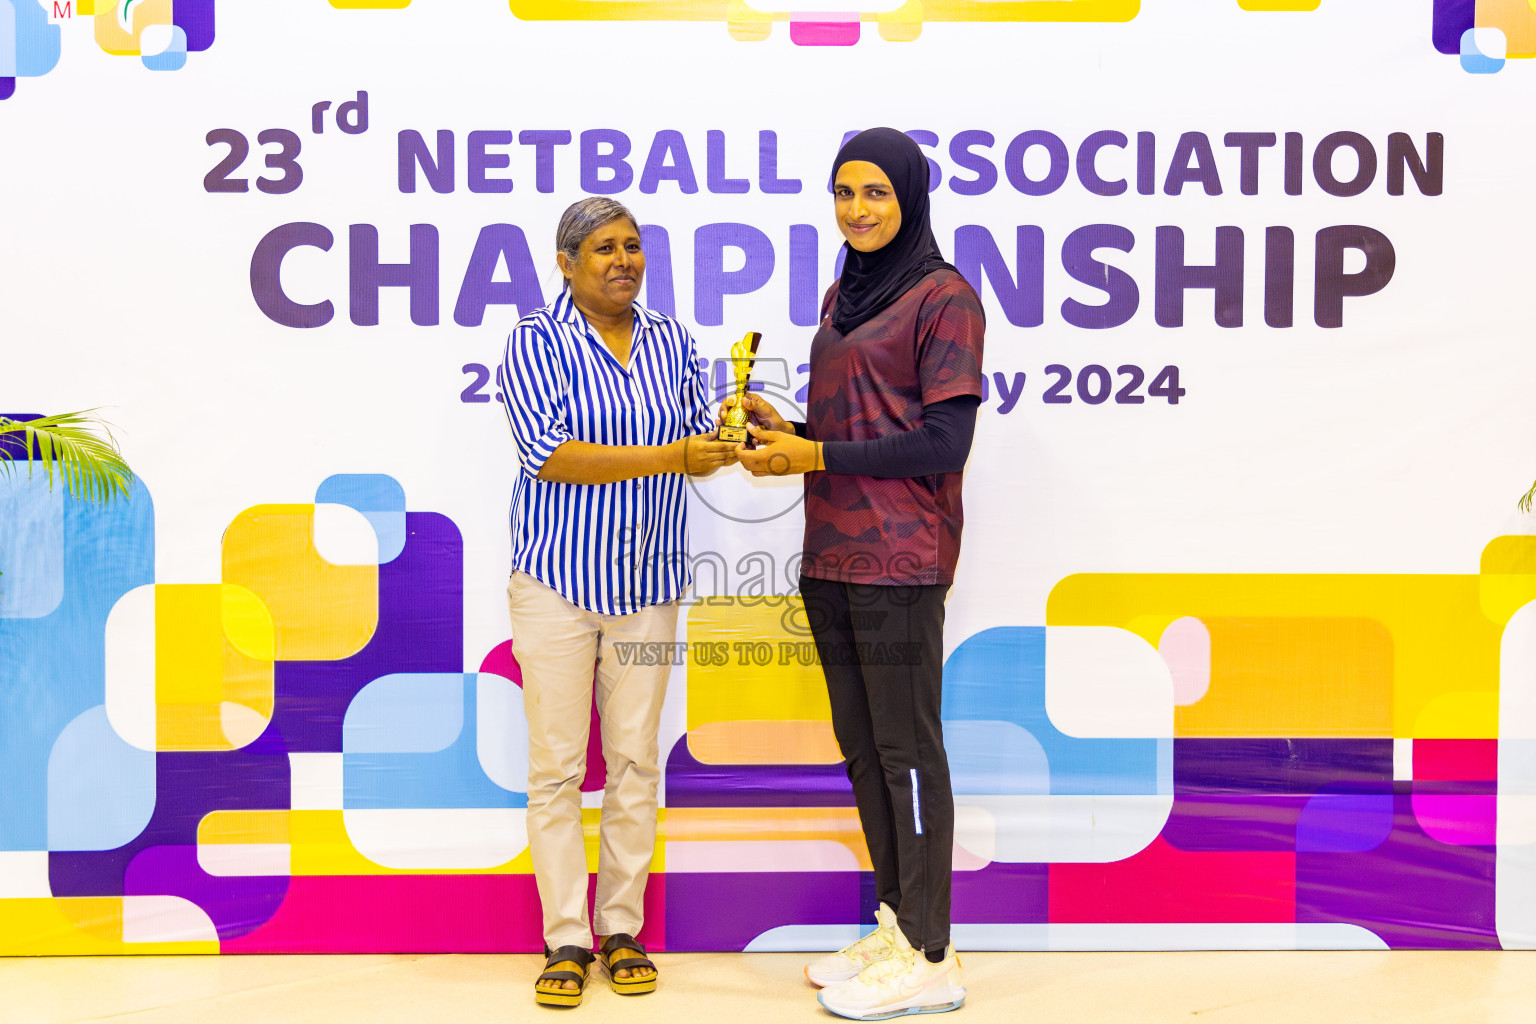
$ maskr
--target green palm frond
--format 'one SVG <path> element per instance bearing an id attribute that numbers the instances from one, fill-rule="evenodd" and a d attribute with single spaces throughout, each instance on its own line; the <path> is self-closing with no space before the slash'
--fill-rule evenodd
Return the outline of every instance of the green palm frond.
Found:
<path id="1" fill-rule="evenodd" d="M 1536 482 L 1532 486 L 1518 502 L 1518 506 L 1521 512 L 1526 513 L 1530 512 L 1533 504 L 1533 500 L 1536 500 Z"/>
<path id="2" fill-rule="evenodd" d="M 27 462 L 29 475 L 34 462 L 41 462 L 51 489 L 56 472 L 76 500 L 107 500 L 118 495 L 128 498 L 134 475 L 124 460 L 110 431 L 103 422 L 92 415 L 94 409 L 21 421 L 0 417 L 0 436 L 17 433 L 24 452 L 19 458 Z M 11 472 L 14 457 L 0 460 L 0 471 Z M 95 432 L 99 427 L 102 437 Z"/>

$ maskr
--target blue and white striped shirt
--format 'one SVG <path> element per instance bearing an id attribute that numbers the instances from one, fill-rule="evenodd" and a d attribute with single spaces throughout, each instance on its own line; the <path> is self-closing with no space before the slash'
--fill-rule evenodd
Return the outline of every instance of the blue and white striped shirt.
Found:
<path id="1" fill-rule="evenodd" d="M 688 435 L 714 430 L 692 338 L 681 323 L 636 304 L 629 366 L 622 366 L 575 306 L 567 289 L 550 305 L 521 319 L 510 336 L 501 369 L 507 412 L 521 463 L 511 504 L 512 567 L 540 580 L 580 608 L 610 614 L 628 614 L 681 596 L 691 581 L 686 540 L 686 483 L 683 474 L 663 474 L 606 484 L 582 485 L 538 480 L 538 473 L 557 446 L 571 439 L 604 445 L 666 445 Z"/>

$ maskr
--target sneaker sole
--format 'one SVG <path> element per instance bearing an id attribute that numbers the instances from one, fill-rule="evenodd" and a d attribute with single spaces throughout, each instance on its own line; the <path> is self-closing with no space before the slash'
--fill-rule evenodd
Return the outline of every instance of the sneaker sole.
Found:
<path id="1" fill-rule="evenodd" d="M 828 1004 L 824 997 L 824 993 L 818 993 L 818 1003 L 825 1009 L 832 1013 L 845 1018 L 864 1021 L 881 1021 L 908 1015 L 949 1012 L 961 1008 L 965 1002 L 966 990 L 962 989 L 960 999 L 951 1002 L 918 1006 L 867 1014 L 858 1014 L 838 1009 Z"/>

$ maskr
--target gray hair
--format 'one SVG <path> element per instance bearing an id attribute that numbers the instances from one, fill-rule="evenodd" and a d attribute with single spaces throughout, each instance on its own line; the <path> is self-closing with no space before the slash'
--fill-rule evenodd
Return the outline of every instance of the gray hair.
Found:
<path id="1" fill-rule="evenodd" d="M 564 254 L 572 264 L 577 262 L 582 242 L 597 229 L 616 219 L 627 219 L 638 233 L 639 227 L 636 218 L 624 205 L 613 199 L 602 196 L 589 196 L 570 205 L 561 216 L 556 232 L 556 252 Z"/>

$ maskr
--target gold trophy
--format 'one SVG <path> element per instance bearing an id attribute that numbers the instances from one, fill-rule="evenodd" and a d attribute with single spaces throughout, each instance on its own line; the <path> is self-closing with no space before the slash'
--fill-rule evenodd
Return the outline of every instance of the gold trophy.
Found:
<path id="1" fill-rule="evenodd" d="M 749 415 L 743 404 L 750 382 L 750 377 L 761 336 L 758 332 L 748 332 L 741 341 L 732 346 L 731 356 L 736 382 L 736 403 L 726 414 L 723 425 L 718 429 L 717 440 L 736 443 L 748 440 L 747 426 Z"/>

